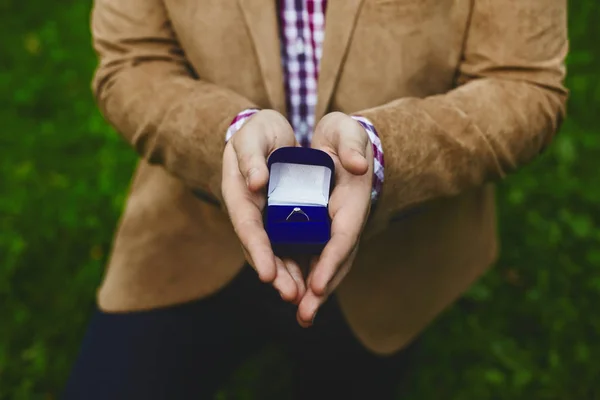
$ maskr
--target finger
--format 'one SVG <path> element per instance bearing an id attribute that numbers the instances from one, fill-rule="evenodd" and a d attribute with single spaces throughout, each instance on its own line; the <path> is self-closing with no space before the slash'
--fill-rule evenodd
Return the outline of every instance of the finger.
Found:
<path id="1" fill-rule="evenodd" d="M 314 322 L 315 317 L 319 309 L 336 289 L 348 273 L 354 260 L 356 252 L 354 252 L 335 274 L 325 292 L 321 294 L 315 293 L 311 286 L 312 275 L 308 277 L 307 286 L 307 290 L 298 307 L 297 316 L 297 320 L 302 327 L 310 327 Z"/>
<path id="2" fill-rule="evenodd" d="M 344 262 L 340 269 L 337 271 L 327 287 L 326 291 L 322 294 L 318 294 L 313 291 L 311 287 L 311 280 L 312 276 L 309 276 L 306 293 L 298 306 L 297 319 L 301 326 L 307 327 L 313 324 L 317 313 L 320 307 L 326 302 L 329 297 L 337 288 L 349 272 L 355 257 L 357 251 L 354 251 L 346 262 Z"/>
<path id="3" fill-rule="evenodd" d="M 306 285 L 304 281 L 304 278 L 302 273 L 301 268 L 297 262 L 291 259 L 284 259 L 283 262 L 286 268 L 290 275 L 294 280 L 296 284 L 297 288 L 297 293 L 296 297 L 293 301 L 294 304 L 298 304 L 298 303 L 306 293 Z"/>
<path id="4" fill-rule="evenodd" d="M 266 158 L 270 151 L 270 147 L 267 138 L 264 134 L 252 134 L 253 131 L 249 125 L 246 129 L 242 129 L 233 139 L 233 146 L 236 154 L 240 172 L 248 188 L 252 191 L 257 191 L 263 188 L 266 184 L 268 180 L 268 169 L 266 163 Z"/>
<path id="5" fill-rule="evenodd" d="M 332 221 L 331 228 L 331 238 L 319 258 L 317 263 L 311 270 L 308 284 L 316 294 L 322 294 L 342 264 L 355 252 L 370 209 L 370 190 L 371 184 L 369 176 L 356 176 L 346 173 L 341 173 L 337 176 L 338 181 L 330 200 L 329 207 L 330 216 Z"/>
<path id="6" fill-rule="evenodd" d="M 290 272 L 282 260 L 278 258 L 276 258 L 277 275 L 273 283 L 274 288 L 279 292 L 283 300 L 290 302 L 292 302 L 296 300 L 298 296 L 298 289 L 297 284 L 295 280 L 292 276 Z"/>
<path id="7" fill-rule="evenodd" d="M 275 257 L 272 251 L 269 240 L 265 232 L 261 220 L 254 219 L 249 217 L 245 219 L 237 221 L 235 217 L 231 217 L 234 229 L 244 248 L 250 256 L 251 264 L 257 272 L 260 280 L 266 283 L 273 282 L 277 275 L 277 267 Z"/>
<path id="8" fill-rule="evenodd" d="M 261 205 L 265 201 L 258 195 L 253 195 L 248 192 L 243 178 L 240 174 L 236 156 L 232 148 L 227 147 L 224 153 L 223 162 L 223 168 L 222 191 L 225 204 L 234 229 L 242 245 L 249 255 L 249 260 L 263 282 L 272 282 L 275 278 L 277 273 L 274 255 L 267 235 L 264 229 L 262 221 Z"/>
<path id="9" fill-rule="evenodd" d="M 339 207 L 335 207 L 336 198 L 332 198 L 334 205 L 330 210 L 332 214 L 331 237 L 329 241 L 326 245 L 317 263 L 311 271 L 310 282 L 309 287 L 318 295 L 324 294 L 330 281 L 341 266 L 352 254 L 356 249 L 368 210 L 368 196 L 363 199 L 356 195 L 351 196 L 343 191 L 333 194 L 337 197 L 339 195 L 348 200 Z"/>
<path id="10" fill-rule="evenodd" d="M 319 308 L 326 300 L 328 296 L 322 295 L 318 295 L 313 292 L 309 287 L 306 293 L 303 297 L 298 307 L 296 317 L 298 322 L 302 327 L 307 328 L 311 326 L 314 322 L 317 312 Z"/>
<path id="11" fill-rule="evenodd" d="M 319 295 L 323 295 L 327 292 L 330 282 L 342 266 L 350 257 L 353 254 L 358 242 L 358 237 L 354 237 L 343 233 L 339 233 L 331 237 L 330 241 L 325 248 L 319 261 L 311 273 L 311 277 L 309 287 L 312 291 Z"/>
<path id="12" fill-rule="evenodd" d="M 356 250 L 336 273 L 330 282 L 327 288 L 327 296 L 334 292 L 348 274 L 353 263 L 356 255 Z"/>
<path id="13" fill-rule="evenodd" d="M 308 275 L 306 279 L 306 284 L 307 292 L 311 287 L 311 282 L 313 278 L 313 273 L 317 264 L 319 260 L 320 256 L 316 256 L 311 258 L 308 270 Z"/>
<path id="14" fill-rule="evenodd" d="M 265 272 L 266 269 L 263 261 L 259 260 L 259 267 L 257 267 L 257 263 L 254 260 L 252 256 L 246 247 L 242 244 L 242 249 L 245 258 L 249 265 L 256 271 L 258 275 L 260 280 L 265 283 L 269 283 L 273 281 L 276 277 L 276 263 L 275 266 L 275 271 L 272 277 L 268 271 Z"/>

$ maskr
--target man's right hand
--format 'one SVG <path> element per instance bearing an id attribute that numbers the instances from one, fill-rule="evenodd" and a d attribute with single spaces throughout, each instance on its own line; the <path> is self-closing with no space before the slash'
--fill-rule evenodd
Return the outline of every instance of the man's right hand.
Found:
<path id="1" fill-rule="evenodd" d="M 266 160 L 273 151 L 281 147 L 297 146 L 293 130 L 287 120 L 280 114 L 271 110 L 263 110 L 251 117 L 226 145 L 223 157 L 222 194 L 229 215 L 236 233 L 240 240 L 247 260 L 257 272 L 261 281 L 272 284 L 284 300 L 296 303 L 303 297 L 306 289 L 303 275 L 297 262 L 288 259 L 282 260 L 274 255 L 263 224 L 262 213 L 266 203 L 265 189 L 269 176 Z"/>

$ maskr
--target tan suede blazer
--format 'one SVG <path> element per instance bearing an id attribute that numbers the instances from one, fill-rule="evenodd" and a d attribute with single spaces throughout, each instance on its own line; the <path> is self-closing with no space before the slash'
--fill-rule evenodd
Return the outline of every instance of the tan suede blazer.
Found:
<path id="1" fill-rule="evenodd" d="M 337 292 L 345 315 L 356 336 L 372 351 L 383 354 L 400 349 L 473 283 L 493 262 L 497 253 L 493 187 L 489 184 L 531 160 L 550 142 L 563 117 L 567 93 L 563 85 L 567 49 L 566 0 L 329 0 L 323 56 L 318 86 L 317 120 L 330 110 L 362 114 L 373 122 L 381 136 L 386 163 L 383 193 L 364 233 L 357 261 Z M 220 173 L 225 131 L 235 114 L 248 107 L 270 108 L 286 113 L 275 0 L 96 0 L 92 18 L 93 39 L 100 61 L 92 86 L 104 116 L 142 156 L 116 237 L 110 262 L 97 299 L 102 309 L 115 312 L 154 308 L 184 302 L 212 294 L 231 280 L 244 263 L 243 253 L 220 202 Z"/>

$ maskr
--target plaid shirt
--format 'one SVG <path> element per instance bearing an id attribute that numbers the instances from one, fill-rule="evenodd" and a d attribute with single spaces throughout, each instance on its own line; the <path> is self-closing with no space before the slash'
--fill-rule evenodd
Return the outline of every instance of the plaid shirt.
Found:
<path id="1" fill-rule="evenodd" d="M 325 30 L 325 14 L 328 0 L 278 0 L 280 30 L 281 56 L 285 83 L 288 118 L 295 132 L 298 142 L 303 146 L 309 146 L 315 124 L 315 108 L 317 100 L 317 84 Z M 358 116 L 352 116 L 365 130 L 373 146 L 374 160 L 374 171 L 372 199 L 376 200 L 382 187 L 384 167 L 383 150 L 376 130 L 372 123 L 365 118 Z M 233 134 L 238 131 L 249 118 L 260 110 L 254 109 L 249 109 L 241 112 L 233 120 L 227 132 L 226 140 L 230 139 Z"/>

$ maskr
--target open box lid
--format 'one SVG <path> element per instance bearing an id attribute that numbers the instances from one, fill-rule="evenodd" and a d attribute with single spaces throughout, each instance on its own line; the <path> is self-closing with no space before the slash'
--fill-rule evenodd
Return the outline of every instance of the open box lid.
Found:
<path id="1" fill-rule="evenodd" d="M 271 154 L 268 160 L 269 177 L 267 206 L 315 206 L 327 207 L 333 183 L 334 169 L 334 162 L 328 154 L 320 150 L 298 147 L 285 147 L 277 150 Z"/>

